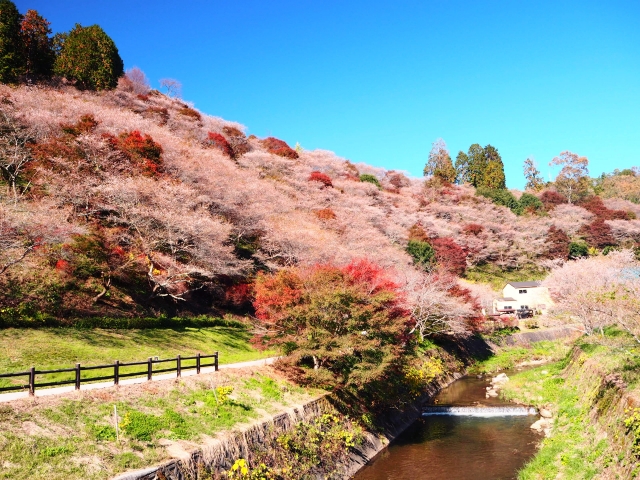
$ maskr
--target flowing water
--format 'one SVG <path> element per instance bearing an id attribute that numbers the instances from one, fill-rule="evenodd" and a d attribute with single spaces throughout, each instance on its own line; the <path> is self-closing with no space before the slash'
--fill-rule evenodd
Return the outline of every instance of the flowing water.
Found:
<path id="1" fill-rule="evenodd" d="M 517 478 L 517 472 L 536 451 L 536 445 L 541 439 L 529 427 L 538 417 L 529 409 L 504 402 L 495 398 L 485 399 L 486 388 L 489 384 L 488 378 L 464 377 L 440 392 L 434 400 L 435 406 L 426 408 L 422 418 L 417 421 L 355 476 L 354 480 L 504 480 Z"/>

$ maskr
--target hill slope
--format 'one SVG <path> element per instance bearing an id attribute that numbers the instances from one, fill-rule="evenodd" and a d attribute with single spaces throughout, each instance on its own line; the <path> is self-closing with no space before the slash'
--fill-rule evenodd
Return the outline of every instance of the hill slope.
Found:
<path id="1" fill-rule="evenodd" d="M 39 318 L 42 312 L 55 317 L 109 316 L 246 311 L 250 308 L 247 286 L 257 271 L 298 264 L 332 263 L 343 264 L 362 257 L 393 271 L 403 285 L 421 274 L 405 250 L 413 227 L 418 224 L 427 237 L 451 239 L 464 250 L 467 267 L 493 265 L 500 270 L 534 267 L 545 257 L 548 228 L 553 224 L 574 238 L 583 234 L 580 229 L 594 220 L 594 214 L 580 206 L 561 204 L 547 214 L 519 216 L 479 195 L 469 186 L 438 186 L 394 172 L 351 163 L 325 150 L 295 152 L 274 139 L 246 138 L 243 125 L 204 115 L 188 105 L 155 92 L 143 96 L 120 90 L 101 93 L 82 92 L 73 88 L 17 87 L 0 86 L 2 126 L 3 183 L 0 187 L 0 302 L 3 318 Z M 640 240 L 640 220 L 607 220 L 618 243 L 633 244 Z M 607 205 L 640 214 L 640 207 L 625 200 L 611 199 Z"/>

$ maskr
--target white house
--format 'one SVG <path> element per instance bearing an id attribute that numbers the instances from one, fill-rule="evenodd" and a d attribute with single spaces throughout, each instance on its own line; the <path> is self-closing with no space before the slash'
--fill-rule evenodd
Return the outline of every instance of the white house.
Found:
<path id="1" fill-rule="evenodd" d="M 540 285 L 542 283 L 535 281 L 528 281 L 526 282 L 510 282 L 505 285 L 502 292 L 502 298 L 495 299 L 493 303 L 493 308 L 494 314 L 509 313 L 513 313 L 517 310 L 522 309 L 531 309 L 541 313 L 545 313 L 552 303 L 548 288 Z"/>

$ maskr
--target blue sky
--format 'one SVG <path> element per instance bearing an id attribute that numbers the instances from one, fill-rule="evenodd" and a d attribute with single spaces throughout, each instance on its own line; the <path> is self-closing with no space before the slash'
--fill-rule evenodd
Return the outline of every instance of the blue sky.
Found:
<path id="1" fill-rule="evenodd" d="M 545 177 L 550 173 L 548 162 L 565 149 L 589 157 L 592 177 L 606 171 L 640 165 L 640 3 L 636 1 L 476 1 L 444 0 L 434 1 L 242 0 L 137 1 L 17 0 L 18 10 L 36 9 L 52 23 L 53 32 L 70 30 L 75 23 L 98 24 L 114 39 L 127 68 L 140 66 L 156 88 L 160 78 L 175 78 L 183 84 L 183 97 L 206 113 L 242 123 L 257 137 L 272 135 L 308 149 L 325 148 L 353 161 L 402 170 L 420 177 L 433 141 L 442 136 L 453 156 L 473 143 L 496 146 L 504 161 L 508 187 L 523 188 L 522 162 L 533 155 Z"/>

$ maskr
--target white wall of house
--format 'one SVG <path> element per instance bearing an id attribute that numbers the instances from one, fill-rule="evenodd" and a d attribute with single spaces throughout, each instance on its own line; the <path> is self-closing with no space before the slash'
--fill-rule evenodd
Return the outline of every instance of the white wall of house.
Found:
<path id="1" fill-rule="evenodd" d="M 539 310 L 543 313 L 546 313 L 547 309 L 553 304 L 547 287 L 540 286 L 530 287 L 515 287 L 508 283 L 503 289 L 503 297 L 509 297 L 515 299 L 515 308 L 519 309 L 525 306 L 530 309 Z"/>

